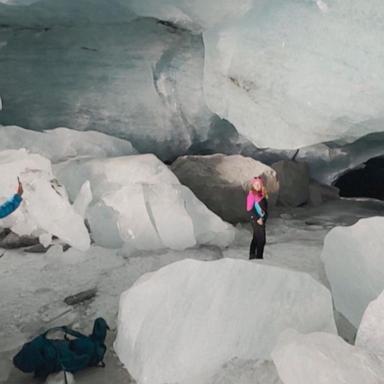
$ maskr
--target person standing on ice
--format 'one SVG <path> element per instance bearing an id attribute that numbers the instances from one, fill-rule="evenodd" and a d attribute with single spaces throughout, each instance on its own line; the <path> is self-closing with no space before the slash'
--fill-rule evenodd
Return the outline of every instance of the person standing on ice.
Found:
<path id="1" fill-rule="evenodd" d="M 16 210 L 20 205 L 22 201 L 23 189 L 22 184 L 18 178 L 18 186 L 16 194 L 15 194 L 7 200 L 4 203 L 0 204 L 0 219 L 8 216 Z"/>
<path id="2" fill-rule="evenodd" d="M 251 189 L 247 195 L 246 206 L 247 210 L 251 215 L 251 221 L 253 229 L 253 236 L 251 244 L 250 243 L 249 259 L 263 259 L 264 248 L 266 241 L 266 223 L 268 216 L 268 197 L 266 188 L 261 177 L 256 177 L 251 180 Z"/>

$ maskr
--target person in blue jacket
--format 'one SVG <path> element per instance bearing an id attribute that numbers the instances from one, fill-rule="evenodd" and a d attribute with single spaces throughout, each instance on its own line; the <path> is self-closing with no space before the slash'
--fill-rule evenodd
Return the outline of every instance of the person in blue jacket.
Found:
<path id="1" fill-rule="evenodd" d="M 0 205 L 0 219 L 8 216 L 14 212 L 20 205 L 22 201 L 23 189 L 22 184 L 18 178 L 18 186 L 16 194 L 15 194 Z"/>

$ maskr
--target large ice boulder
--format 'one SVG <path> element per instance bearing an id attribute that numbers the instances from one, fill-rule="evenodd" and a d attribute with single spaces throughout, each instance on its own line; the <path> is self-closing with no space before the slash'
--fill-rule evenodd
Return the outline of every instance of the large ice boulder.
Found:
<path id="1" fill-rule="evenodd" d="M 132 146 L 129 141 L 124 140 L 95 131 L 78 131 L 66 128 L 57 128 L 43 132 L 39 132 L 22 128 L 17 126 L 0 126 L 0 150 L 26 148 L 29 152 L 39 154 L 49 159 L 54 163 L 81 156 L 100 157 L 107 157 L 136 154 L 137 152 Z"/>
<path id="2" fill-rule="evenodd" d="M 384 360 L 365 350 L 351 345 L 336 335 L 321 332 L 303 335 L 293 330 L 288 330 L 281 336 L 278 344 L 272 354 L 273 360 L 277 368 L 280 378 L 284 384 L 379 384 L 383 384 L 384 372 Z"/>
<path id="3" fill-rule="evenodd" d="M 278 198 L 278 203 L 284 206 L 292 206 L 294 207 L 299 206 L 307 202 L 309 198 L 309 184 L 310 182 L 309 169 L 306 163 L 286 160 L 283 160 L 275 163 L 271 166 L 276 172 L 280 186 Z"/>
<path id="4" fill-rule="evenodd" d="M 11 215 L 2 220 L 1 226 L 9 228 L 18 235 L 32 235 L 40 237 L 45 242 L 49 242 L 53 235 L 65 242 L 81 250 L 89 249 L 90 239 L 82 216 L 76 212 L 69 202 L 65 188 L 58 184 L 52 172 L 51 164 L 49 160 L 37 154 L 30 154 L 24 150 L 10 150 L 0 152 L 0 199 L 4 200 L 14 193 L 17 182 L 17 176 L 19 176 L 24 186 L 23 202 L 20 208 Z"/>
<path id="5" fill-rule="evenodd" d="M 203 383 L 227 362 L 236 357 L 240 359 L 268 359 L 280 332 L 291 327 L 304 332 L 316 331 L 335 332 L 331 297 L 329 291 L 306 274 L 242 260 L 226 259 L 209 262 L 204 262 L 187 259 L 167 266 L 151 274 L 144 275 L 128 290 L 121 295 L 118 320 L 118 331 L 115 348 L 119 358 L 138 383 L 162 384 L 167 383 Z"/>
<path id="6" fill-rule="evenodd" d="M 181 250 L 201 244 L 215 245 L 225 247 L 234 240 L 234 228 L 223 221 L 198 200 L 188 188 L 182 185 L 174 174 L 154 155 L 134 155 L 122 157 L 103 159 L 79 159 L 59 164 L 55 168 L 58 178 L 67 187 L 72 200 L 76 197 L 85 181 L 89 181 L 94 198 L 86 211 L 86 217 L 89 223 L 93 238 L 97 244 L 109 247 L 118 247 L 125 246 L 140 250 L 153 250 L 167 248 Z"/>
<path id="7" fill-rule="evenodd" d="M 365 349 L 375 354 L 380 355 L 384 358 L 384 291 L 374 300 L 370 303 L 365 311 L 357 333 L 355 345 Z"/>
<path id="8" fill-rule="evenodd" d="M 357 328 L 364 312 L 369 303 L 379 295 L 384 290 L 384 259 L 382 253 L 384 246 L 384 217 L 372 217 L 360 220 L 355 224 L 348 227 L 337 227 L 331 230 L 325 238 L 324 245 L 321 256 L 324 263 L 327 276 L 331 286 L 336 309 L 340 312 Z"/>
<path id="9" fill-rule="evenodd" d="M 207 156 L 184 156 L 179 158 L 172 164 L 171 169 L 177 176 L 182 183 L 190 188 L 196 195 L 201 200 L 213 211 L 225 220 L 233 223 L 248 220 L 248 216 L 246 212 L 245 199 L 249 180 L 256 176 L 262 175 L 266 181 L 266 185 L 269 193 L 269 200 L 271 205 L 275 204 L 279 188 L 279 184 L 276 177 L 276 172 L 268 166 L 251 158 L 238 155 L 227 156 L 222 154 L 216 154 Z"/>

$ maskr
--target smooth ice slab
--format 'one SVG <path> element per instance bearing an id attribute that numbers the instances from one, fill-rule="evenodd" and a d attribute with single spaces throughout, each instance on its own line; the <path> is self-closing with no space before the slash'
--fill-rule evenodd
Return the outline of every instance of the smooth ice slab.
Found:
<path id="1" fill-rule="evenodd" d="M 380 294 L 384 288 L 384 260 L 382 252 L 384 248 L 384 217 L 373 217 L 359 220 L 355 225 L 347 227 L 337 227 L 331 230 L 326 236 L 321 257 L 324 263 L 327 276 L 331 286 L 336 309 L 340 312 L 357 328 L 368 304 Z"/>
<path id="2" fill-rule="evenodd" d="M 280 378 L 284 384 L 382 384 L 384 376 L 384 361 L 365 350 L 351 345 L 338 336 L 326 333 L 315 333 L 303 335 L 293 330 L 288 330 L 281 337 L 277 346 L 272 354 L 273 360 L 277 368 Z"/>
<path id="3" fill-rule="evenodd" d="M 215 262 L 204 262 L 186 260 L 172 264 L 139 279 L 132 288 L 121 295 L 118 322 L 118 333 L 114 348 L 126 368 L 140 384 L 191 383 L 202 383 L 214 374 L 223 364 L 236 357 L 243 359 L 268 358 L 280 333 L 285 329 L 291 327 L 304 332 L 319 331 L 335 332 L 331 297 L 329 291 L 306 274 L 241 260 L 223 259 Z"/>

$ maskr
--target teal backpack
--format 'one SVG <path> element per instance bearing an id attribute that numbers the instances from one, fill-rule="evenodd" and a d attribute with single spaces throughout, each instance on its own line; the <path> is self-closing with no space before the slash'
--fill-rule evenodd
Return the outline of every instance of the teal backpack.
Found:
<path id="1" fill-rule="evenodd" d="M 95 320 L 92 334 L 86 336 L 65 326 L 53 328 L 40 335 L 24 345 L 13 359 L 14 366 L 25 373 L 33 373 L 37 377 L 45 379 L 49 374 L 56 373 L 61 371 L 73 373 L 77 372 L 88 367 L 105 366 L 103 361 L 106 350 L 105 339 L 109 328 L 106 322 L 102 317 Z M 60 329 L 64 334 L 64 339 L 48 339 L 47 334 L 52 331 L 59 331 Z M 68 335 L 74 337 L 69 339 Z"/>

